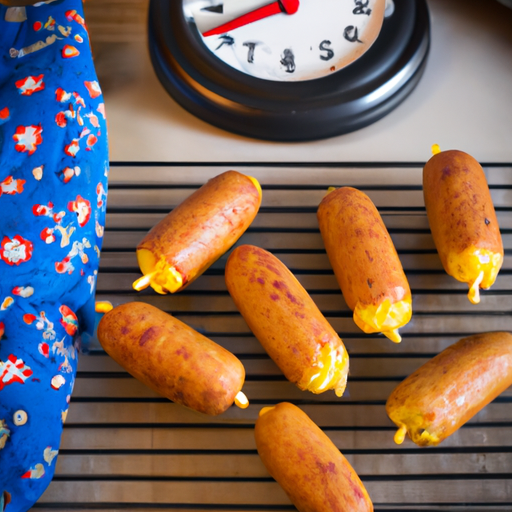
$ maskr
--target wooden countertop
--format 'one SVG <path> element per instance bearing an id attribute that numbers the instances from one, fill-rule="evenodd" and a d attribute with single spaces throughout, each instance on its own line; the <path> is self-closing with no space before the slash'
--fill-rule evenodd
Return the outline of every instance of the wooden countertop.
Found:
<path id="1" fill-rule="evenodd" d="M 512 103 L 509 98 L 512 80 L 512 10 L 494 0 L 428 0 L 431 16 L 432 43 L 426 70 L 417 87 L 396 109 L 379 121 L 359 131 L 325 140 L 306 143 L 275 143 L 253 140 L 217 129 L 194 117 L 175 103 L 159 83 L 153 71 L 146 46 L 145 28 L 148 0 L 93 0 L 86 3 L 87 22 L 90 28 L 100 81 L 105 94 L 111 149 L 111 159 L 115 161 L 191 161 L 318 162 L 424 162 L 430 155 L 430 146 L 436 142 L 444 149 L 461 149 L 483 162 L 512 162 Z"/>

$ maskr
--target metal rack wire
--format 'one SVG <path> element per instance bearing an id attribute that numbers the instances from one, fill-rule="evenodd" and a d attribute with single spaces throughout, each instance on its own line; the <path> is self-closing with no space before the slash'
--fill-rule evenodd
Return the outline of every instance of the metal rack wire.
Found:
<path id="1" fill-rule="evenodd" d="M 112 164 L 111 170 L 107 223 L 98 286 L 98 300 L 110 300 L 114 305 L 140 299 L 168 311 L 236 354 L 246 366 L 247 378 L 244 390 L 252 403 L 247 411 L 233 408 L 217 418 L 204 416 L 163 399 L 132 378 L 95 345 L 90 355 L 81 356 L 75 389 L 65 429 L 55 479 L 34 509 L 59 510 L 157 511 L 261 511 L 294 510 L 285 494 L 267 473 L 256 452 L 252 429 L 261 407 L 287 400 L 299 405 L 327 433 L 356 469 L 366 486 L 378 511 L 491 511 L 512 510 L 512 391 L 508 390 L 438 448 L 420 449 L 409 440 L 400 447 L 393 444 L 394 427 L 386 415 L 384 405 L 391 390 L 405 377 L 445 347 L 464 336 L 479 332 L 512 329 L 512 165 L 484 165 L 501 227 L 506 251 L 504 266 L 493 289 L 483 293 L 481 304 L 475 307 L 466 299 L 466 286 L 444 274 L 430 234 L 423 204 L 420 164 L 192 164 Z M 250 332 L 225 289 L 223 274 L 226 255 L 184 292 L 171 296 L 159 296 L 150 291 L 135 295 L 130 284 L 140 275 L 135 258 L 135 245 L 153 225 L 206 180 L 231 168 L 257 177 L 263 185 L 263 202 L 259 215 L 239 243 L 251 243 L 271 251 L 291 268 L 343 339 L 351 356 L 351 371 L 346 395 L 339 400 L 333 393 L 314 395 L 302 392 L 286 381 Z M 365 191 L 377 205 L 396 245 L 413 292 L 413 319 L 401 332 L 404 340 L 399 346 L 380 336 L 365 335 L 355 326 L 327 260 L 316 221 L 316 208 L 328 186 L 352 185 Z"/>

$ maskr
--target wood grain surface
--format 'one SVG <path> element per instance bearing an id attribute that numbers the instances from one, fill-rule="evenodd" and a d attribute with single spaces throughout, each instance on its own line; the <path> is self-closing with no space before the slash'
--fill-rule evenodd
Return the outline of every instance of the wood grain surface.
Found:
<path id="1" fill-rule="evenodd" d="M 149 0 L 88 0 L 84 5 L 84 12 L 91 38 L 94 45 L 102 43 L 128 43 L 136 41 L 141 41 L 146 39 L 146 23 Z"/>

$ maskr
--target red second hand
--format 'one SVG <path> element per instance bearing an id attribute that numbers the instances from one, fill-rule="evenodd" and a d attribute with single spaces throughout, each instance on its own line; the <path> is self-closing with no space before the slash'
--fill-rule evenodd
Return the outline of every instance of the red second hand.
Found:
<path id="1" fill-rule="evenodd" d="M 296 13 L 299 7 L 299 0 L 279 0 L 270 4 L 245 14 L 237 18 L 215 28 L 207 31 L 202 34 L 205 37 L 213 35 L 219 35 L 256 21 L 260 20 L 273 15 L 281 13 L 292 14 Z"/>

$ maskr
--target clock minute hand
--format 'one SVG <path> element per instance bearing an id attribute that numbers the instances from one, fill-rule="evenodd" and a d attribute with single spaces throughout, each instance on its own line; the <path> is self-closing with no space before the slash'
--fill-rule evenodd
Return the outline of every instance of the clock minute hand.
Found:
<path id="1" fill-rule="evenodd" d="M 296 13 L 299 7 L 299 0 L 279 0 L 272 3 L 245 14 L 217 27 L 207 31 L 202 34 L 205 37 L 213 35 L 220 35 L 240 27 L 279 13 L 285 13 L 290 15 Z"/>

